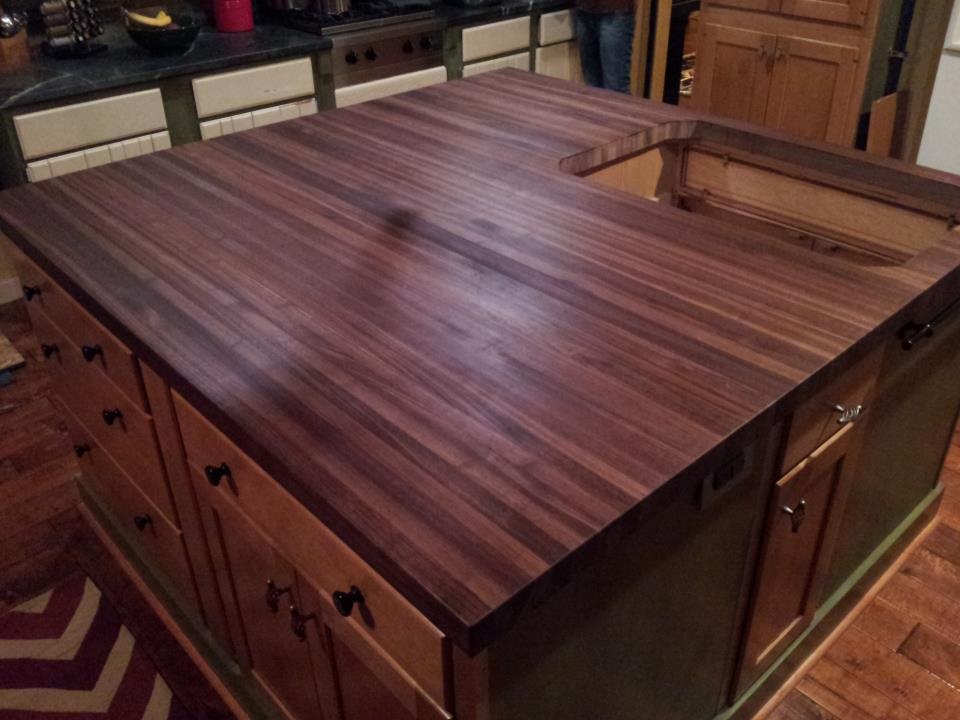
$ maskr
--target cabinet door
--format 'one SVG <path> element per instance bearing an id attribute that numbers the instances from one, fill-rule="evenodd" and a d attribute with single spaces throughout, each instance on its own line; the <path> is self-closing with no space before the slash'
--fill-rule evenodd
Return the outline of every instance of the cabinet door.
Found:
<path id="1" fill-rule="evenodd" d="M 826 561 L 848 490 L 857 438 L 856 425 L 848 425 L 780 480 L 775 486 L 767 514 L 766 528 L 738 685 L 740 693 L 807 627 L 815 611 Z"/>
<path id="2" fill-rule="evenodd" d="M 776 36 L 754 31 L 714 24 L 706 24 L 703 36 L 703 45 L 698 54 L 694 103 L 698 109 L 711 114 L 760 124 L 764 122 L 771 78 L 771 65 L 776 43 Z"/>
<path id="3" fill-rule="evenodd" d="M 868 0 L 782 0 L 781 12 L 785 14 L 826 21 L 861 26 L 865 23 L 868 7 Z"/>
<path id="4" fill-rule="evenodd" d="M 308 720 L 331 720 L 336 717 L 323 709 L 317 692 L 309 646 L 293 633 L 289 608 L 297 603 L 294 571 L 275 551 L 268 539 L 252 526 L 230 502 L 218 496 L 216 490 L 210 488 L 204 493 L 209 502 L 205 519 L 212 526 L 212 543 L 217 546 L 213 556 L 235 643 L 239 649 L 241 663 L 245 664 L 266 690 L 292 717 Z"/>
<path id="5" fill-rule="evenodd" d="M 854 104 L 853 92 L 859 53 L 857 48 L 788 36 L 780 36 L 777 42 L 764 124 L 802 137 L 843 144 L 852 141 L 855 128 L 850 119 L 850 111 Z"/>
<path id="6" fill-rule="evenodd" d="M 403 670 L 352 622 L 335 612 L 329 593 L 323 592 L 303 576 L 299 576 L 297 582 L 302 605 L 297 611 L 302 618 L 310 618 L 304 627 L 313 655 L 318 691 L 322 697 L 338 698 L 341 720 L 448 720 L 451 716 L 433 703 Z"/>

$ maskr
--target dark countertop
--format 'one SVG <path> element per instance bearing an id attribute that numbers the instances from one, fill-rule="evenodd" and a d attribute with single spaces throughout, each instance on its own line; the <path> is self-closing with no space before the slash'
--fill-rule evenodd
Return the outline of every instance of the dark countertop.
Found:
<path id="1" fill-rule="evenodd" d="M 960 295 L 960 232 L 949 233 L 904 265 L 877 270 L 848 264 L 747 229 L 607 189 L 572 174 L 668 140 L 714 142 L 883 189 L 891 195 L 960 209 L 958 178 L 838 148 L 520 71 L 501 71 L 190 145 L 0 192 L 0 226 L 6 235 L 468 653 L 477 652 L 509 627 L 523 609 L 552 593 L 639 523 L 700 483 L 717 464 L 769 429 L 831 377 L 939 300 Z"/>
<path id="2" fill-rule="evenodd" d="M 205 27 L 191 50 L 180 56 L 153 56 L 133 42 L 120 24 L 107 25 L 105 34 L 99 41 L 106 43 L 110 49 L 100 55 L 78 60 L 55 59 L 43 56 L 38 47 L 34 48 L 35 59 L 28 67 L 11 71 L 0 68 L 0 110 L 80 96 L 94 92 L 154 81 L 175 76 L 216 70 L 271 59 L 277 59 L 329 48 L 330 39 L 271 24 L 260 24 L 250 33 L 229 34 L 219 33 L 212 27 Z M 571 0 L 523 1 L 473 7 L 440 5 L 436 14 L 448 28 L 512 17 L 533 12 L 549 12 L 571 7 Z"/>
<path id="3" fill-rule="evenodd" d="M 152 55 L 131 40 L 121 24 L 109 24 L 100 40 L 110 47 L 102 54 L 82 59 L 54 59 L 39 54 L 39 47 L 33 49 L 37 54 L 29 66 L 14 71 L 0 70 L 0 110 L 78 96 L 98 91 L 148 82 L 179 75 L 210 71 L 233 66 L 312 52 L 330 46 L 329 39 L 276 25 L 258 25 L 252 32 L 231 34 L 219 33 L 212 27 L 204 27 L 193 46 L 185 55 Z"/>

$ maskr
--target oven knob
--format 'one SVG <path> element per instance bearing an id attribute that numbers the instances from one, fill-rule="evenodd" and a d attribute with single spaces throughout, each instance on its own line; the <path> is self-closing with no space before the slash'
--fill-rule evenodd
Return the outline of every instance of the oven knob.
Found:
<path id="1" fill-rule="evenodd" d="M 364 54 L 365 58 L 369 61 L 374 61 L 377 57 L 377 52 L 371 47 L 366 50 Z"/>
<path id="2" fill-rule="evenodd" d="M 431 38 L 427 36 L 423 36 L 420 41 L 420 47 L 424 50 L 430 50 L 433 45 Z"/>
<path id="3" fill-rule="evenodd" d="M 345 57 L 345 61 L 349 64 L 355 64 L 358 62 L 358 58 L 355 52 L 351 50 L 347 53 Z"/>
<path id="4" fill-rule="evenodd" d="M 413 43 L 409 40 L 408 40 L 403 43 L 402 49 L 404 53 L 411 53 L 414 51 L 414 47 Z"/>

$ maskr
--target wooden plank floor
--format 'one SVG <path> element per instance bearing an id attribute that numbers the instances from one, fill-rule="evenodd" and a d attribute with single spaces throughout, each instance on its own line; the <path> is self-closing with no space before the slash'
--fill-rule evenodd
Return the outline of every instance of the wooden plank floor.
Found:
<path id="1" fill-rule="evenodd" d="M 0 305 L 0 330 L 26 358 L 26 366 L 13 372 L 13 382 L 0 389 L 0 612 L 76 574 L 85 573 L 95 581 L 119 613 L 124 624 L 138 638 L 169 686 L 198 720 L 220 720 L 234 717 L 154 612 L 134 584 L 130 582 L 78 511 L 79 496 L 74 478 L 79 469 L 64 426 L 49 398 L 49 384 L 23 303 Z"/>
<path id="2" fill-rule="evenodd" d="M 956 433 L 943 473 L 947 491 L 941 510 L 942 521 L 875 598 L 768 718 L 775 720 L 960 720 L 960 432 Z M 78 499 L 72 478 L 77 469 L 63 426 L 48 398 L 49 387 L 39 358 L 39 350 L 21 303 L 0 306 L 0 328 L 27 359 L 26 368 L 16 371 L 14 383 L 0 390 L 0 555 L 0 610 L 40 591 L 73 572 L 86 571 L 122 606 L 126 623 L 160 637 L 165 633 L 156 617 L 85 526 L 76 509 Z M 172 639 L 156 642 L 154 660 L 162 671 L 185 664 Z M 199 695 L 209 717 L 218 716 L 209 709 L 217 704 L 195 679 L 186 679 L 174 692 Z"/>

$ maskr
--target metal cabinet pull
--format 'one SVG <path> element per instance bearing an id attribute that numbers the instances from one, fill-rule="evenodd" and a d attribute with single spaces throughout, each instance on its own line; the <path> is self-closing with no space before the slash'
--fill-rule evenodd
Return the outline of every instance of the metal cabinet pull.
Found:
<path id="1" fill-rule="evenodd" d="M 59 349 L 58 345 L 54 344 L 41 344 L 41 351 L 45 359 L 48 359 L 52 357 L 52 355 L 59 353 Z"/>
<path id="2" fill-rule="evenodd" d="M 30 302 L 33 298 L 42 294 L 42 291 L 40 287 L 36 285 L 32 286 L 24 285 L 23 288 L 23 293 L 26 301 Z"/>
<path id="3" fill-rule="evenodd" d="M 337 591 L 332 593 L 333 604 L 340 615 L 344 617 L 349 617 L 355 605 L 364 602 L 364 598 L 362 593 L 359 588 L 355 586 L 351 586 L 349 592 Z"/>
<path id="4" fill-rule="evenodd" d="M 209 465 L 205 466 L 204 472 L 207 479 L 210 484 L 215 487 L 219 485 L 224 477 L 228 478 L 232 478 L 232 473 L 230 468 L 224 461 L 219 466 Z"/>
<path id="5" fill-rule="evenodd" d="M 137 529 L 142 532 L 149 526 L 153 524 L 152 518 L 148 513 L 143 515 L 138 515 L 133 518 L 133 521 Z"/>
<path id="6" fill-rule="evenodd" d="M 308 622 L 317 620 L 316 613 L 311 613 L 307 615 L 302 614 L 294 605 L 290 605 L 290 624 L 292 633 L 302 642 L 307 639 L 307 634 L 306 627 Z"/>
<path id="7" fill-rule="evenodd" d="M 77 458 L 82 458 L 85 454 L 89 453 L 91 449 L 89 445 L 85 443 L 83 444 L 75 444 L 73 447 L 75 454 Z"/>
<path id="8" fill-rule="evenodd" d="M 123 414 L 119 408 L 112 409 L 106 409 L 102 411 L 102 418 L 106 425 L 111 426 L 118 420 L 122 420 Z"/>
<path id="9" fill-rule="evenodd" d="M 855 422 L 861 416 L 865 409 L 863 405 L 859 404 L 848 407 L 838 404 L 832 407 L 838 414 L 837 423 L 842 426 Z"/>
<path id="10" fill-rule="evenodd" d="M 788 507 L 790 506 L 782 506 L 781 511 L 790 516 L 792 531 L 795 533 L 799 532 L 806 515 L 806 501 L 801 499 L 799 503 L 793 508 Z"/>
<path id="11" fill-rule="evenodd" d="M 270 611 L 275 614 L 279 612 L 279 603 L 282 596 L 290 593 L 290 586 L 278 587 L 272 579 L 268 579 L 265 597 L 266 604 Z"/>
<path id="12" fill-rule="evenodd" d="M 92 362 L 98 356 L 103 356 L 103 351 L 99 343 L 94 345 L 83 345 L 81 349 L 81 353 L 86 362 Z"/>

